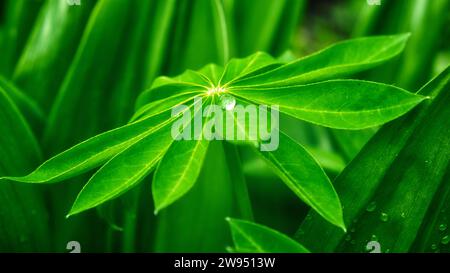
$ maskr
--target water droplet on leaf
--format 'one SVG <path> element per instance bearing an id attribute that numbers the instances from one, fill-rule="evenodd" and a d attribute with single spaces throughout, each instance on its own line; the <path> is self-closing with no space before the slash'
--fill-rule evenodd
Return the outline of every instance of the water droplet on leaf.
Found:
<path id="1" fill-rule="evenodd" d="M 443 224 L 439 225 L 439 230 L 441 231 L 445 231 L 447 229 L 447 225 L 446 224 Z"/>
<path id="2" fill-rule="evenodd" d="M 437 249 L 437 245 L 436 244 L 432 244 L 431 247 L 432 251 L 433 250 Z"/>
<path id="3" fill-rule="evenodd" d="M 376 235 L 372 235 L 371 237 L 371 241 L 378 241 L 378 237 Z"/>
<path id="4" fill-rule="evenodd" d="M 386 213 L 382 212 L 380 215 L 380 220 L 383 222 L 387 222 L 389 219 L 389 215 Z"/>
<path id="5" fill-rule="evenodd" d="M 368 212 L 372 212 L 375 211 L 376 207 L 377 207 L 376 202 L 372 202 L 366 207 L 366 211 Z"/>
<path id="6" fill-rule="evenodd" d="M 220 101 L 222 108 L 228 111 L 229 111 L 233 110 L 236 104 L 236 100 L 233 96 L 229 95 L 221 95 L 219 99 L 220 99 Z"/>
<path id="7" fill-rule="evenodd" d="M 449 235 L 445 235 L 447 236 L 442 237 L 441 242 L 444 246 L 445 245 L 449 244 L 450 240 L 450 236 Z"/>

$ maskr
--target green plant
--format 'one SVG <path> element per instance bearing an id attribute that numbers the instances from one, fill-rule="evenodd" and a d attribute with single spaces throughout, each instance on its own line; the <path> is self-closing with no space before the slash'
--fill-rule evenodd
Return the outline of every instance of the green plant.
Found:
<path id="1" fill-rule="evenodd" d="M 181 103 L 187 103 L 192 109 L 194 97 L 201 97 L 213 104 L 220 92 L 234 96 L 239 104 L 253 103 L 280 106 L 280 111 L 294 117 L 324 126 L 342 129 L 360 129 L 376 126 L 391 120 L 405 113 L 424 99 L 395 87 L 371 82 L 351 80 L 326 80 L 367 69 L 389 59 L 402 51 L 408 35 L 393 36 L 357 39 L 334 45 L 316 54 L 284 65 L 264 53 L 257 53 L 244 59 L 233 59 L 223 68 L 216 65 L 208 65 L 197 72 L 191 70 L 175 78 L 159 77 L 148 91 L 143 92 L 138 102 L 138 110 L 130 124 L 94 137 L 50 159 L 28 176 L 6 179 L 31 183 L 49 183 L 61 181 L 104 164 L 90 179 L 78 196 L 69 214 L 75 214 L 96 206 L 127 191 L 138 183 L 157 166 L 152 187 L 156 210 L 166 207 L 185 194 L 194 184 L 199 174 L 208 145 L 208 140 L 188 141 L 174 141 L 170 134 L 170 126 L 177 117 L 170 116 L 170 109 Z M 330 222 L 345 229 L 339 200 L 328 178 L 317 163 L 304 148 L 291 139 L 281 131 L 281 147 L 273 152 L 260 152 L 282 179 L 299 197 Z M 236 130 L 246 126 L 236 119 Z M 357 55 L 349 55 L 354 51 L 361 52 Z"/>
<path id="2" fill-rule="evenodd" d="M 79 1 L 31 0 L 6 0 L 0 2 L 0 176 L 0 225 L 0 252 L 66 252 L 70 241 L 80 242 L 82 252 L 223 252 L 366 252 L 369 241 L 376 241 L 384 252 L 448 252 L 449 201 L 448 106 L 448 0 L 383 0 L 379 6 L 365 1 L 251 0 L 83 0 Z M 204 128 L 204 139 L 195 138 Z"/>

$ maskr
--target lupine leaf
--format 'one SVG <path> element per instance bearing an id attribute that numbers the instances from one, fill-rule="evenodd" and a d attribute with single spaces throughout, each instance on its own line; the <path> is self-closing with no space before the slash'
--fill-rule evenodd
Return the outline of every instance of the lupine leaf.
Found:
<path id="1" fill-rule="evenodd" d="M 183 141 L 175 141 L 164 156 L 161 161 L 154 175 L 154 181 L 152 185 L 152 191 L 155 203 L 155 210 L 158 211 L 166 207 L 177 200 L 192 188 L 198 177 L 207 149 L 209 141 L 205 140 L 187 140 Z"/>
<path id="2" fill-rule="evenodd" d="M 249 78 L 244 79 L 235 83 L 238 86 L 251 86 L 255 85 L 269 87 L 293 85 L 309 83 L 315 81 L 320 81 L 340 77 L 351 74 L 371 68 L 396 56 L 404 49 L 409 34 L 403 34 L 401 35 L 372 37 L 349 40 L 335 44 L 319 52 L 293 62 L 289 63 L 271 71 Z"/>
<path id="3" fill-rule="evenodd" d="M 280 111 L 300 119 L 324 126 L 341 129 L 363 129 L 383 124 L 402 115 L 410 110 L 424 99 L 424 97 L 412 94 L 402 89 L 393 86 L 371 82 L 352 80 L 333 80 L 313 84 L 276 88 L 261 89 L 243 88 L 230 89 L 230 93 L 261 104 L 270 105 L 280 105 Z"/>
<path id="4" fill-rule="evenodd" d="M 313 157 L 300 145 L 280 131 L 280 142 L 277 150 L 264 152 L 260 150 L 259 155 L 263 157 L 269 164 L 273 168 L 275 172 L 297 196 L 310 206 L 324 218 L 331 223 L 345 230 L 345 225 L 343 221 L 342 208 L 338 196 L 333 187 L 328 177 Z"/>
<path id="5" fill-rule="evenodd" d="M 88 209 L 92 208 L 118 196 L 133 187 L 152 171 L 165 152 L 173 141 L 170 135 L 172 126 L 166 125 L 152 134 L 146 136 L 111 159 L 96 172 L 82 189 L 72 207 L 69 216 L 76 214 Z"/>
<path id="6" fill-rule="evenodd" d="M 76 214 L 120 195 L 138 183 L 153 170 L 159 161 L 163 159 L 155 175 L 153 189 L 157 210 L 169 205 L 189 191 L 198 176 L 203 157 L 206 152 L 207 142 L 175 143 L 169 131 L 169 125 L 178 117 L 170 117 L 169 109 L 180 104 L 190 104 L 194 98 L 204 98 L 222 103 L 222 95 L 235 96 L 236 101 L 245 104 L 279 105 L 281 111 L 300 119 L 334 128 L 359 129 L 379 125 L 398 117 L 411 109 L 425 98 L 388 85 L 354 80 L 337 80 L 304 85 L 290 85 L 297 82 L 297 77 L 291 73 L 303 73 L 295 68 L 296 62 L 283 66 L 266 54 L 259 52 L 246 58 L 232 60 L 225 68 L 214 64 L 206 65 L 198 71 L 188 71 L 174 78 L 162 77 L 155 80 L 151 88 L 142 94 L 137 103 L 137 111 L 130 124 L 92 138 L 47 161 L 29 176 L 8 179 L 34 183 L 56 182 L 90 170 L 106 162 L 93 176 L 80 193 L 70 213 Z M 280 145 L 273 150 L 259 152 L 262 156 L 295 194 L 327 220 L 345 230 L 340 201 L 329 179 L 314 158 L 299 144 L 280 131 Z M 350 60 L 345 56 L 333 63 L 319 65 L 320 69 L 334 69 L 343 62 L 350 67 L 347 71 L 355 72 L 389 59 L 399 53 L 407 36 L 369 38 L 365 40 L 351 41 L 331 47 L 331 51 L 344 48 L 347 53 L 372 43 L 382 45 L 385 50 L 377 55 L 372 47 L 357 58 Z M 277 88 L 244 86 L 241 82 L 278 71 L 284 67 L 289 67 L 281 71 L 287 81 L 278 81 L 274 78 Z M 234 119 L 235 130 L 243 130 L 248 137 L 248 129 L 245 120 Z M 98 8 L 110 8 L 114 10 L 118 7 L 104 4 Z M 166 176 L 178 168 L 177 175 Z M 259 134 L 253 143 L 261 143 Z M 270 121 L 263 126 L 272 125 Z M 323 52 L 313 56 L 320 56 Z"/>
<path id="7" fill-rule="evenodd" d="M 29 175 L 22 177 L 5 177 L 2 179 L 31 183 L 47 183 L 58 182 L 88 171 L 100 165 L 113 156 L 136 142 L 148 134 L 152 132 L 168 119 L 170 118 L 170 113 L 162 113 L 162 114 L 151 117 L 95 136 L 51 158 L 45 162 Z"/>

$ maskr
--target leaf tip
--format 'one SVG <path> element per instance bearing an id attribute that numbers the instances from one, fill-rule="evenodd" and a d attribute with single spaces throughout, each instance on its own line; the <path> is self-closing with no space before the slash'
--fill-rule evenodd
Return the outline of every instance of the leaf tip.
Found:
<path id="1" fill-rule="evenodd" d="M 85 210 L 83 209 L 77 208 L 77 203 L 75 202 L 69 212 L 66 216 L 66 220 L 67 219 L 72 216 L 81 212 Z"/>

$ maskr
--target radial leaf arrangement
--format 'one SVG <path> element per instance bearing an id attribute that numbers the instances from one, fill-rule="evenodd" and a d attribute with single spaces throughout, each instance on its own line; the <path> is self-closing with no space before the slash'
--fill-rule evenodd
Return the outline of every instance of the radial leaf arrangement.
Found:
<path id="1" fill-rule="evenodd" d="M 175 141 L 170 130 L 179 117 L 171 115 L 172 107 L 183 104 L 187 106 L 185 111 L 193 111 L 192 120 L 183 126 L 190 126 L 198 113 L 195 103 L 201 98 L 203 106 L 220 103 L 224 95 L 234 99 L 237 105 L 278 105 L 280 112 L 298 119 L 331 128 L 356 130 L 381 125 L 406 113 L 426 98 L 396 87 L 379 83 L 348 79 L 343 79 L 354 73 L 369 69 L 391 59 L 403 51 L 409 35 L 399 35 L 362 38 L 341 42 L 309 56 L 287 63 L 283 63 L 265 53 L 258 52 L 246 58 L 231 60 L 223 67 L 211 63 L 198 71 L 189 70 L 176 77 L 158 77 L 150 88 L 142 93 L 137 102 L 136 112 L 129 124 L 93 137 L 49 159 L 29 175 L 22 177 L 7 177 L 3 179 L 32 183 L 51 183 L 61 181 L 99 167 L 78 195 L 69 214 L 73 215 L 97 206 L 126 192 L 153 172 L 152 191 L 157 212 L 178 200 L 193 187 L 199 174 L 209 143 L 207 139 Z M 304 147 L 292 139 L 280 129 L 279 148 L 273 151 L 256 151 L 293 192 L 327 221 L 345 230 L 341 204 L 330 180 L 316 161 Z M 236 118 L 235 125 L 237 130 L 246 124 Z M 204 125 L 213 117 L 203 117 Z"/>

